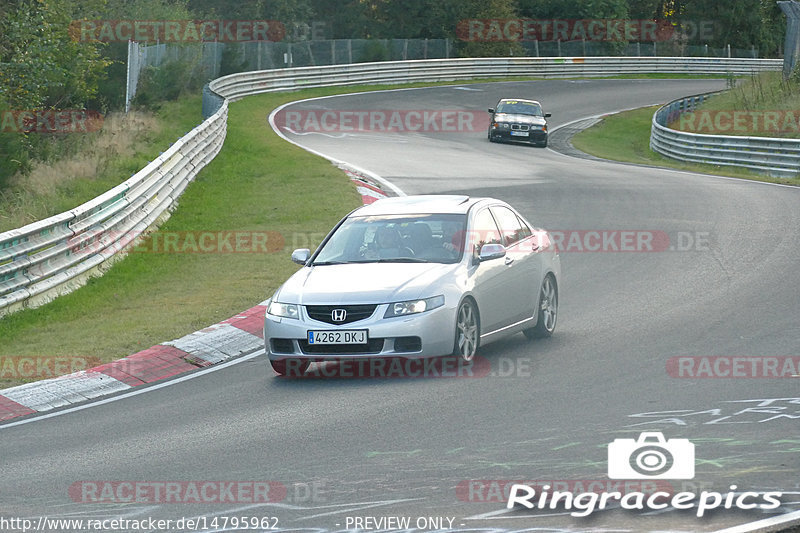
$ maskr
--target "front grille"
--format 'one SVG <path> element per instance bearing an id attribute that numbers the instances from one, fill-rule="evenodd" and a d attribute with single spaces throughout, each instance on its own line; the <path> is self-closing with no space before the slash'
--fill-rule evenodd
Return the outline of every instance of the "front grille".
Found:
<path id="1" fill-rule="evenodd" d="M 308 354 L 340 354 L 344 355 L 351 354 L 378 354 L 383 350 L 384 338 L 374 338 L 368 340 L 367 344 L 309 344 L 307 339 L 299 340 L 300 347 L 303 353 Z"/>
<path id="2" fill-rule="evenodd" d="M 512 124 L 511 129 L 515 131 L 527 131 L 529 130 L 529 126 L 525 124 Z"/>
<path id="3" fill-rule="evenodd" d="M 305 307 L 310 318 L 323 322 L 336 325 L 347 324 L 368 318 L 373 314 L 378 304 L 365 304 L 361 305 L 309 305 Z M 332 314 L 335 310 L 344 310 L 346 314 L 344 321 L 334 321 Z"/>

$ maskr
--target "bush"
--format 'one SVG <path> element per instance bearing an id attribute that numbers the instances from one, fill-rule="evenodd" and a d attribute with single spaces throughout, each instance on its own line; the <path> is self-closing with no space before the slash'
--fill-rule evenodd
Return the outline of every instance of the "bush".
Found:
<path id="1" fill-rule="evenodd" d="M 140 75 L 136 94 L 131 103 L 135 106 L 154 110 L 158 110 L 163 102 L 177 100 L 183 93 L 200 89 L 206 79 L 196 62 L 182 61 L 169 61 L 157 67 L 151 66 L 145 67 Z"/>
<path id="2" fill-rule="evenodd" d="M 389 58 L 389 53 L 384 43 L 378 40 L 369 40 L 365 45 L 361 53 L 356 61 L 357 63 L 387 61 Z"/>

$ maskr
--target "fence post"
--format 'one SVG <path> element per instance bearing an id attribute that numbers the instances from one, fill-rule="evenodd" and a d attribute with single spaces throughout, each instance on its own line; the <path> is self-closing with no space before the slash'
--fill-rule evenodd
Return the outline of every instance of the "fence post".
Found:
<path id="1" fill-rule="evenodd" d="M 784 78 L 788 78 L 795 66 L 800 55 L 800 2 L 792 1 L 777 1 L 779 6 L 787 18 L 787 27 L 784 45 L 784 55 L 783 72 Z"/>
<path id="2" fill-rule="evenodd" d="M 538 39 L 535 39 L 534 41 L 534 45 L 535 49 L 536 57 L 540 57 L 539 50 Z"/>
<path id="3" fill-rule="evenodd" d="M 132 71 L 133 67 L 132 62 L 132 58 L 134 54 L 132 52 L 133 45 L 133 41 L 129 39 L 128 43 L 127 58 L 126 86 L 125 107 L 125 113 L 127 114 L 130 109 L 130 102 L 133 96 L 131 93 L 132 91 Z"/>

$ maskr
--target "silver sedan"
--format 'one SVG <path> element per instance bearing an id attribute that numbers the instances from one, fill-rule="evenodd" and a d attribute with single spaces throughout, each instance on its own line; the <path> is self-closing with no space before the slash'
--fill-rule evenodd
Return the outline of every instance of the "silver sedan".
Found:
<path id="1" fill-rule="evenodd" d="M 270 298 L 264 324 L 265 348 L 274 371 L 281 375 L 305 372 L 310 362 L 380 358 L 426 358 L 452 354 L 469 363 L 480 346 L 522 331 L 528 339 L 551 336 L 557 321 L 560 260 L 547 232 L 534 227 L 509 205 L 496 199 L 449 195 L 388 197 L 353 211 L 338 223 L 313 254 L 307 249 L 294 250 L 291 260 L 304 266 L 292 276 Z"/>

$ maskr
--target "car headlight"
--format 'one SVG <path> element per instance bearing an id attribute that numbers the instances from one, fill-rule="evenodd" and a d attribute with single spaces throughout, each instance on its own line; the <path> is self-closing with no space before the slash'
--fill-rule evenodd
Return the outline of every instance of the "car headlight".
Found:
<path id="1" fill-rule="evenodd" d="M 267 313 L 276 316 L 288 318 L 298 319 L 300 315 L 299 312 L 299 306 L 295 304 L 288 304 L 272 301 L 269 305 Z"/>
<path id="2" fill-rule="evenodd" d="M 415 314 L 431 310 L 440 307 L 444 305 L 444 295 L 423 299 L 392 303 L 391 302 L 384 316 L 386 318 Z"/>

